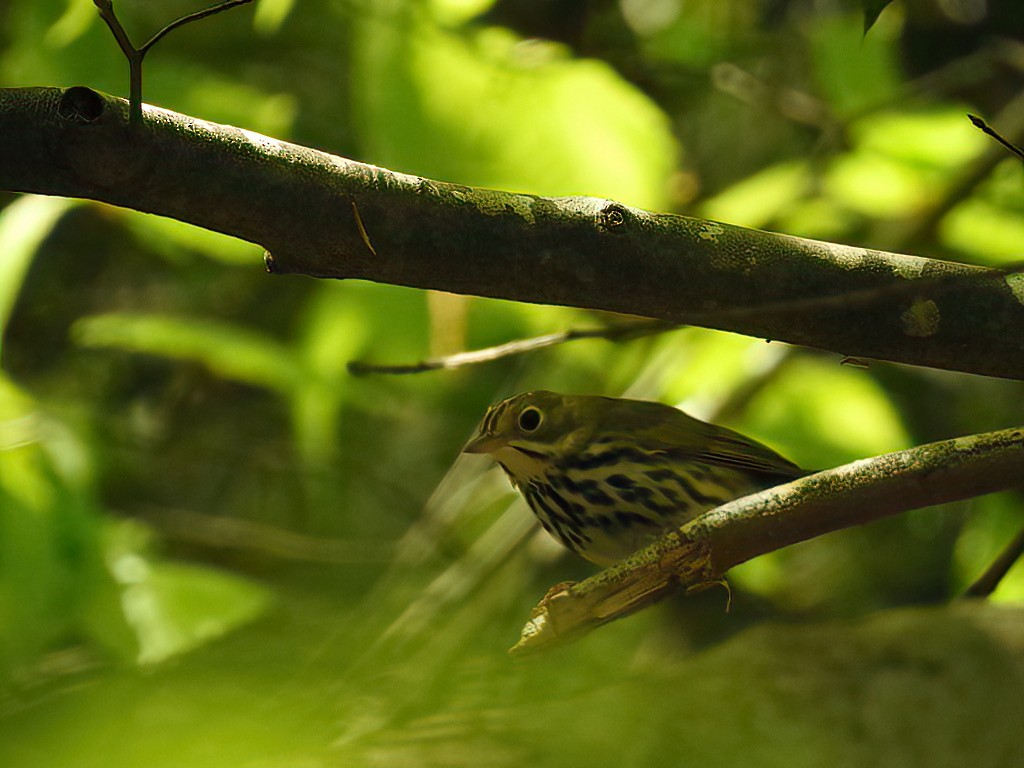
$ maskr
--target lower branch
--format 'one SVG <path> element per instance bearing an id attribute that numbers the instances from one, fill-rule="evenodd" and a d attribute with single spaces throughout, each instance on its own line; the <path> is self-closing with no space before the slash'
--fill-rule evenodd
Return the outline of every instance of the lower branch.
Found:
<path id="1" fill-rule="evenodd" d="M 601 625 L 645 607 L 680 589 L 691 593 L 719 583 L 730 568 L 755 557 L 819 535 L 921 507 L 964 499 L 1024 485 L 1024 428 L 1014 428 L 934 443 L 859 461 L 822 472 L 733 501 L 708 512 L 615 565 L 579 583 L 553 589 L 534 610 L 517 644 L 509 651 L 514 655 L 526 655 L 574 640 Z"/>

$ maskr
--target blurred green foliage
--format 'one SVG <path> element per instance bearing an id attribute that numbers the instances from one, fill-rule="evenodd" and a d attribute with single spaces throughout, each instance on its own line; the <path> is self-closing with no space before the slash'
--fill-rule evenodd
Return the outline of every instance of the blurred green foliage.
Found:
<path id="1" fill-rule="evenodd" d="M 661 399 L 752 434 L 808 467 L 825 467 L 935 439 L 1024 423 L 1021 384 L 886 364 L 842 365 L 836 356 L 694 328 L 625 343 L 586 341 L 468 369 L 404 377 L 350 376 L 347 361 L 404 362 L 608 319 L 575 310 L 435 295 L 395 287 L 265 276 L 259 248 L 171 221 L 90 203 L 6 196 L 0 215 L 0 757 L 2 765 L 520 765 L 527 759 L 553 764 L 735 765 L 742 753 L 758 764 L 821 765 L 827 755 L 851 755 L 843 765 L 953 764 L 969 750 L 979 763 L 1015 765 L 1003 739 L 971 740 L 1018 702 L 1019 656 L 1003 658 L 1004 621 L 982 613 L 868 613 L 906 604 L 944 602 L 971 582 L 1024 523 L 1019 493 L 920 511 L 776 552 L 734 570 L 734 612 L 723 615 L 720 593 L 675 601 L 615 624 L 547 660 L 512 666 L 503 653 L 549 584 L 592 572 L 539 535 L 502 476 L 457 450 L 489 402 L 532 387 Z M 1021 167 L 970 126 L 963 112 L 978 112 L 1018 142 L 1024 10 L 1008 3 L 967 19 L 940 2 L 888 5 L 865 37 L 861 4 L 730 0 L 377 0 L 262 0 L 174 32 L 146 58 L 144 98 L 154 104 L 437 179 L 549 195 L 584 194 L 842 242 L 987 264 L 1019 263 L 1024 192 Z M 0 85 L 88 85 L 124 95 L 128 68 L 88 0 L 13 0 L 0 7 Z M 116 8 L 137 42 L 202 2 L 120 0 Z M 886 716 L 942 699 L 945 679 L 974 707 L 951 722 L 935 702 L 918 723 L 888 732 Z M 1016 566 L 993 596 L 1010 610 L 1024 599 L 1024 567 Z M 858 721 L 856 711 L 876 707 L 876 720 Z"/>

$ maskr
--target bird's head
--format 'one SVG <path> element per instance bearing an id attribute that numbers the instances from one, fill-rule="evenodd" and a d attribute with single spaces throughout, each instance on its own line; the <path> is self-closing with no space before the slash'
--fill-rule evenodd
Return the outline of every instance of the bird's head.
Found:
<path id="1" fill-rule="evenodd" d="M 475 434 L 463 448 L 463 453 L 488 454 L 512 472 L 517 465 L 548 461 L 551 457 L 568 450 L 577 437 L 584 422 L 580 419 L 571 397 L 547 391 L 534 391 L 513 396 L 490 407 L 480 423 Z"/>

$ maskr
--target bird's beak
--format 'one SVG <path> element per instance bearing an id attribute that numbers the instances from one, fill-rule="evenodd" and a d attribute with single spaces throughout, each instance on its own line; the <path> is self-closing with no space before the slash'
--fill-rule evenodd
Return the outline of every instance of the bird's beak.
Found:
<path id="1" fill-rule="evenodd" d="M 477 433 L 463 448 L 462 453 L 480 454 L 491 453 L 501 447 L 503 442 L 498 436 L 486 433 Z"/>

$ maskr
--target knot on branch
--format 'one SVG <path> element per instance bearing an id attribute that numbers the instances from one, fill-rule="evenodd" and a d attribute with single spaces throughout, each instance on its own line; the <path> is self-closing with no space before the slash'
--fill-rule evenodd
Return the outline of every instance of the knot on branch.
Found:
<path id="1" fill-rule="evenodd" d="M 627 222 L 629 215 L 628 211 L 625 206 L 618 203 L 613 202 L 604 206 L 600 211 L 598 221 L 601 228 L 608 231 L 619 229 L 624 226 Z"/>
<path id="2" fill-rule="evenodd" d="M 93 123 L 102 116 L 104 109 L 104 102 L 100 95 L 95 91 L 87 87 L 75 86 L 65 90 L 58 103 L 58 114 L 62 120 L 72 123 L 81 124 Z"/>

